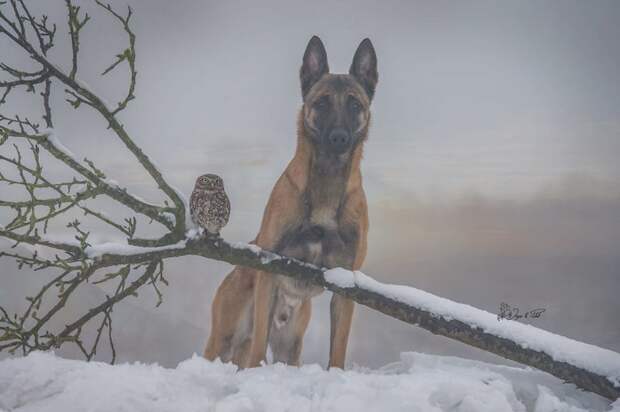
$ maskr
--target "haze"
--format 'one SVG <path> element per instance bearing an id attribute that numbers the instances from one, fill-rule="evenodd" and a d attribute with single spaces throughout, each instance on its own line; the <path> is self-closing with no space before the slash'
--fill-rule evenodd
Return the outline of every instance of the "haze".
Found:
<path id="1" fill-rule="evenodd" d="M 232 201 L 232 217 L 222 236 L 231 241 L 249 241 L 255 237 L 269 192 L 295 150 L 296 116 L 301 104 L 298 72 L 306 42 L 315 33 L 325 42 L 332 72 L 346 72 L 358 43 L 366 36 L 372 39 L 379 60 L 379 82 L 373 106 L 373 121 L 362 167 L 370 212 L 369 254 L 362 270 L 382 281 L 406 284 L 496 313 L 502 301 L 525 310 L 542 307 L 547 311 L 532 323 L 547 330 L 620 351 L 620 248 L 620 23 L 620 3 L 613 1 L 584 2 L 488 1 L 448 2 L 327 2 L 133 1 L 139 76 L 135 99 L 121 117 L 126 127 L 174 186 L 189 195 L 196 176 L 208 172 L 221 174 Z M 198 258 L 183 258 L 169 262 L 164 304 L 154 309 L 155 298 L 146 291 L 114 310 L 119 361 L 141 360 L 170 365 L 202 351 L 209 331 L 210 303 L 216 288 L 231 266 Z M 61 87 L 56 89 L 53 102 L 56 128 L 64 144 L 77 154 L 94 160 L 107 174 L 147 200 L 161 200 L 153 183 L 87 107 L 75 111 L 65 103 Z M 357 306 L 347 363 L 375 367 L 394 361 L 403 350 L 447 354 L 501 362 L 496 358 Z M 94 19 L 84 28 L 78 77 L 112 103 L 124 94 L 126 75 L 122 69 L 103 78 L 99 75 L 125 46 L 125 35 L 111 18 L 91 2 L 79 2 Z M 17 311 L 46 275 L 17 270 L 15 263 L 0 259 L 0 301 Z M 326 363 L 328 348 L 328 292 L 314 301 L 314 316 L 305 340 L 303 361 Z M 34 3 L 60 25 L 54 61 L 66 69 L 69 60 L 64 1 Z M 103 290 L 92 286 L 67 311 L 67 319 L 103 298 Z M 1 110 L 36 113 L 38 107 L 28 98 L 10 100 Z M 14 48 L 0 41 L 1 57 L 17 65 L 28 61 Z M 75 358 L 79 353 L 67 347 L 61 354 Z M 102 349 L 97 357 L 106 361 L 110 353 Z M 55 164 L 49 168 L 59 175 L 65 170 Z M 111 2 L 121 10 L 126 1 Z"/>

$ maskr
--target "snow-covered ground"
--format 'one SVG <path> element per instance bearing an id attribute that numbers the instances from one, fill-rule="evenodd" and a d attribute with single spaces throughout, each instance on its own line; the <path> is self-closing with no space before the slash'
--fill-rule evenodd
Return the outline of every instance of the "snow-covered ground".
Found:
<path id="1" fill-rule="evenodd" d="M 184 411 L 240 412 L 245 411 L 438 411 L 484 412 L 519 411 L 551 412 L 570 411 L 620 411 L 620 400 L 610 406 L 604 398 L 577 390 L 574 386 L 562 383 L 554 377 L 534 370 L 500 366 L 457 358 L 403 352 L 400 361 L 377 370 L 356 369 L 345 371 L 323 369 L 317 365 L 309 365 L 298 368 L 278 364 L 237 372 L 233 365 L 207 361 L 196 356 L 179 364 L 176 369 L 136 363 L 111 366 L 105 363 L 68 360 L 40 351 L 23 358 L 6 359 L 0 363 L 0 411 Z"/>

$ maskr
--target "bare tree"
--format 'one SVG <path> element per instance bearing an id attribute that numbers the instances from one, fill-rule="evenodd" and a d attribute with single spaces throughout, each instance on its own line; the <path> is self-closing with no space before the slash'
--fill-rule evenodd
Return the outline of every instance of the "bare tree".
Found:
<path id="1" fill-rule="evenodd" d="M 33 16 L 23 0 L 8 0 L 0 3 L 0 35 L 28 56 L 37 69 L 30 72 L 1 62 L 0 67 L 6 79 L 0 82 L 0 164 L 13 171 L 13 176 L 0 174 L 0 184 L 22 188 L 25 200 L 0 199 L 0 206 L 12 212 L 11 220 L 0 228 L 0 236 L 13 241 L 13 247 L 1 252 L 0 256 L 14 259 L 20 268 L 25 266 L 38 270 L 54 271 L 54 278 L 42 286 L 36 295 L 27 298 L 28 304 L 24 313 L 12 314 L 0 305 L 0 350 L 28 352 L 59 347 L 68 343 L 76 345 L 87 359 L 92 359 L 103 338 L 107 340 L 112 350 L 112 363 L 115 357 L 111 311 L 115 305 L 146 287 L 152 287 L 161 303 L 160 285 L 166 284 L 164 262 L 171 257 L 195 255 L 309 280 L 395 318 L 420 326 L 430 331 L 543 370 L 581 387 L 612 399 L 618 398 L 620 390 L 610 378 L 556 359 L 547 353 L 525 348 L 507 338 L 493 335 L 459 320 L 441 316 L 360 285 L 344 286 L 325 280 L 325 269 L 259 249 L 251 245 L 234 246 L 221 239 L 207 239 L 188 224 L 186 198 L 169 185 L 152 161 L 134 141 L 117 116 L 133 101 L 137 77 L 135 38 L 131 25 L 132 9 L 123 14 L 97 0 L 96 4 L 117 22 L 128 37 L 127 46 L 103 72 L 103 76 L 123 65 L 130 71 L 125 96 L 111 108 L 94 91 L 78 80 L 80 34 L 91 18 L 69 0 L 65 1 L 71 46 L 71 59 L 65 72 L 51 61 L 48 52 L 54 47 L 57 29 L 45 16 Z M 50 95 L 61 88 L 68 103 L 77 110 L 92 110 L 105 121 L 110 129 L 157 185 L 163 198 L 160 204 L 147 203 L 110 179 L 89 159 L 79 159 L 66 148 L 55 134 Z M 62 328 L 50 331 L 50 321 L 69 305 L 75 291 L 87 284 L 104 284 L 112 286 L 113 293 Z M 16 91 L 38 93 L 43 124 L 16 114 L 4 114 L 7 98 Z M 126 243 L 99 245 L 93 243 L 84 218 L 98 220 L 126 238 Z M 70 215 L 75 211 L 82 212 L 84 219 L 71 219 L 67 225 L 75 234 L 72 240 L 59 240 L 47 234 L 49 223 Z M 74 174 L 69 180 L 59 180 L 46 171 L 42 160 L 41 148 Z M 107 215 L 96 201 L 101 198 L 108 198 L 132 211 L 132 215 L 122 220 Z M 162 236 L 151 238 L 138 237 L 141 222 L 152 222 L 165 232 Z M 88 324 L 95 329 L 95 337 L 87 342 L 81 333 Z"/>

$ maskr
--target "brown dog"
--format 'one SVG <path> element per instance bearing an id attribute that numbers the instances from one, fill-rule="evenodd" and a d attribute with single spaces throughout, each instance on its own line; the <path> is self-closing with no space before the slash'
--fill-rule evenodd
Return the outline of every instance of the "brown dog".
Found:
<path id="1" fill-rule="evenodd" d="M 366 255 L 368 223 L 367 207 L 360 169 L 363 145 L 367 137 L 370 118 L 370 105 L 378 78 L 376 54 L 369 39 L 363 40 L 355 53 L 349 74 L 330 74 L 325 49 L 320 39 L 314 36 L 307 45 L 300 74 L 303 103 L 298 119 L 297 152 L 275 185 L 265 210 L 260 230 L 255 243 L 262 248 L 329 268 L 342 267 L 355 270 L 360 268 Z M 224 361 L 230 360 L 242 367 L 255 367 L 265 360 L 267 345 L 271 346 L 275 362 L 299 365 L 303 337 L 311 315 L 311 298 L 322 292 L 322 288 L 305 282 L 244 267 L 236 267 L 224 280 L 218 289 L 212 305 L 212 328 L 204 356 L 211 360 L 219 357 Z M 354 305 L 352 301 L 335 294 L 331 301 L 331 329 L 329 366 L 343 368 Z"/>

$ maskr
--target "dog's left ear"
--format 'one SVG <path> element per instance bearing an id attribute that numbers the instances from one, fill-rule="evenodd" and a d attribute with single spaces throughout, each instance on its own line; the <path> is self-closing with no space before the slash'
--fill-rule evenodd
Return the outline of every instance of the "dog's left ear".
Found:
<path id="1" fill-rule="evenodd" d="M 377 59 L 375 51 L 371 41 L 367 38 L 365 38 L 358 47 L 355 53 L 349 72 L 349 74 L 355 77 L 365 89 L 371 101 L 373 97 L 378 79 L 377 64 Z"/>
<path id="2" fill-rule="evenodd" d="M 300 77 L 302 93 L 302 97 L 304 98 L 313 85 L 325 74 L 329 72 L 326 50 L 320 38 L 315 35 L 310 39 L 303 57 L 303 63 L 300 72 Z"/>

